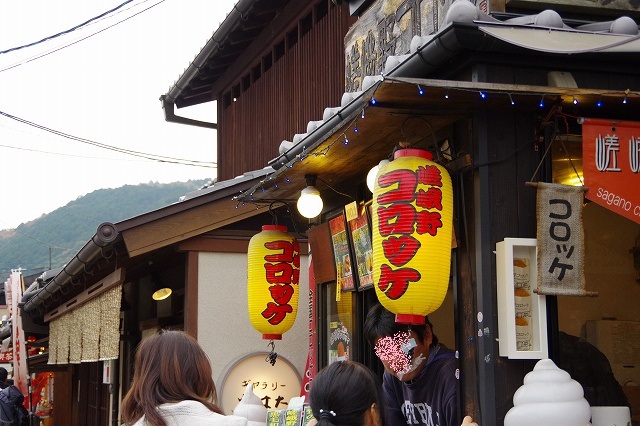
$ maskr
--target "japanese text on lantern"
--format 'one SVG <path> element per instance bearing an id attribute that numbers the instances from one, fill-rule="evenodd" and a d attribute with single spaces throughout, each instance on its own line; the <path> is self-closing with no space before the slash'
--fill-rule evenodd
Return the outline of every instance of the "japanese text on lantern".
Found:
<path id="1" fill-rule="evenodd" d="M 277 240 L 264 243 L 265 248 L 273 252 L 264 256 L 265 261 L 264 265 L 266 277 L 266 281 L 270 284 L 269 289 L 270 294 L 273 301 L 268 302 L 266 308 L 261 314 L 270 324 L 275 325 L 279 324 L 285 319 L 286 315 L 293 312 L 293 308 L 289 303 L 295 292 L 293 285 L 299 285 L 300 263 L 300 253 L 298 241 Z"/>
<path id="2" fill-rule="evenodd" d="M 441 219 L 442 203 L 442 176 L 440 171 L 435 165 L 419 166 L 416 171 L 408 170 L 394 170 L 379 177 L 378 183 L 380 188 L 392 188 L 378 197 L 378 231 L 382 238 L 382 245 L 385 261 L 380 267 L 380 279 L 377 285 L 391 300 L 397 300 L 408 290 L 410 283 L 419 281 L 421 277 L 419 270 L 403 267 L 413 259 L 421 247 L 421 243 L 413 234 L 436 236 L 443 224 Z M 425 189 L 418 189 L 418 185 L 424 185 Z"/>

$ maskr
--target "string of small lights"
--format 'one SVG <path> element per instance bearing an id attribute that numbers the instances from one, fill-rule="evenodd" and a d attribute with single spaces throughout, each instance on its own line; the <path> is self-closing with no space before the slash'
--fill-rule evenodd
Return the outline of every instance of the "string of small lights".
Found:
<path id="1" fill-rule="evenodd" d="M 524 104 L 528 106 L 543 109 L 549 105 L 568 102 L 574 106 L 594 106 L 599 109 L 611 104 L 606 98 L 622 99 L 619 103 L 626 106 L 636 102 L 631 102 L 632 98 L 640 99 L 640 92 L 628 89 L 624 90 L 596 91 L 584 89 L 570 89 L 549 87 L 539 91 L 526 91 L 518 90 L 517 86 L 512 86 L 513 90 L 502 88 L 484 88 L 479 90 L 477 84 L 468 83 L 470 87 L 465 87 L 459 82 L 455 85 L 434 85 L 432 89 L 437 89 L 439 93 L 443 92 L 445 101 L 454 101 L 457 92 L 478 93 L 479 103 L 491 101 L 500 104 L 503 98 L 506 105 L 517 106 Z M 291 160 L 284 156 L 279 169 L 268 175 L 254 187 L 233 197 L 237 208 L 248 202 L 257 205 L 254 195 L 258 192 L 264 192 L 270 187 L 277 189 L 281 182 L 290 183 L 292 178 L 288 174 L 298 163 L 302 163 L 309 158 L 328 156 L 330 151 L 337 146 L 350 147 L 350 135 L 359 133 L 358 123 L 366 119 L 366 110 L 379 104 L 376 95 L 381 86 L 381 82 L 412 84 L 412 79 L 384 77 L 377 84 L 369 99 L 363 100 L 363 106 L 359 114 L 353 119 L 340 131 L 331 137 L 331 141 L 320 148 L 326 140 L 316 144 L 311 147 L 303 145 L 300 153 Z M 430 96 L 430 87 L 423 82 L 416 84 L 416 96 Z M 579 117 L 562 113 L 563 119 Z"/>

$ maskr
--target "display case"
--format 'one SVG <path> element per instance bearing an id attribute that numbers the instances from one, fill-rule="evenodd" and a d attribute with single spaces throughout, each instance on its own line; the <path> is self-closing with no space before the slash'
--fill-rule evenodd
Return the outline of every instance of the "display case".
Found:
<path id="1" fill-rule="evenodd" d="M 496 258 L 499 346 L 499 355 L 514 359 L 542 359 L 548 357 L 546 304 L 545 296 L 536 294 L 537 284 L 537 262 L 536 239 L 516 238 L 506 238 L 501 242 L 496 243 Z"/>

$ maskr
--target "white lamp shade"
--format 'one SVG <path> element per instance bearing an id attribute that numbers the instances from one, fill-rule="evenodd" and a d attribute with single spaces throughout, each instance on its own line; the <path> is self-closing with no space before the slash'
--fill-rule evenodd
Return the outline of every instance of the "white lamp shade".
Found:
<path id="1" fill-rule="evenodd" d="M 314 186 L 308 186 L 303 189 L 297 203 L 298 210 L 303 217 L 308 218 L 314 218 L 318 216 L 321 212 L 323 208 L 323 202 L 319 192 Z"/>
<path id="2" fill-rule="evenodd" d="M 367 186 L 372 193 L 373 193 L 375 186 L 375 181 L 378 171 L 387 164 L 390 162 L 386 159 L 382 159 L 379 164 L 371 168 L 367 175 L 366 180 Z"/>

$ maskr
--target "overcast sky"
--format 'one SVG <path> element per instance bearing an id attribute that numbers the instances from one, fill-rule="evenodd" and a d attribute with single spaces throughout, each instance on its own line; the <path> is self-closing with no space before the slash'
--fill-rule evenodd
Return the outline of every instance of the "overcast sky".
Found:
<path id="1" fill-rule="evenodd" d="M 0 112 L 73 136 L 120 148 L 169 157 L 208 162 L 216 162 L 216 130 L 165 122 L 159 96 L 165 94 L 199 52 L 233 7 L 235 0 L 133 0 L 105 18 L 70 33 L 30 47 L 0 54 Z M 163 183 L 216 177 L 216 169 L 161 163 L 119 153 L 66 138 L 0 115 L 0 229 L 12 228 L 50 212 L 81 196 L 98 189 L 155 181 Z M 30 0 L 3 3 L 0 15 L 0 52 L 30 44 L 77 26 L 122 4 L 126 0 Z M 177 114 L 208 121 L 216 121 L 214 102 L 177 110 Z"/>

